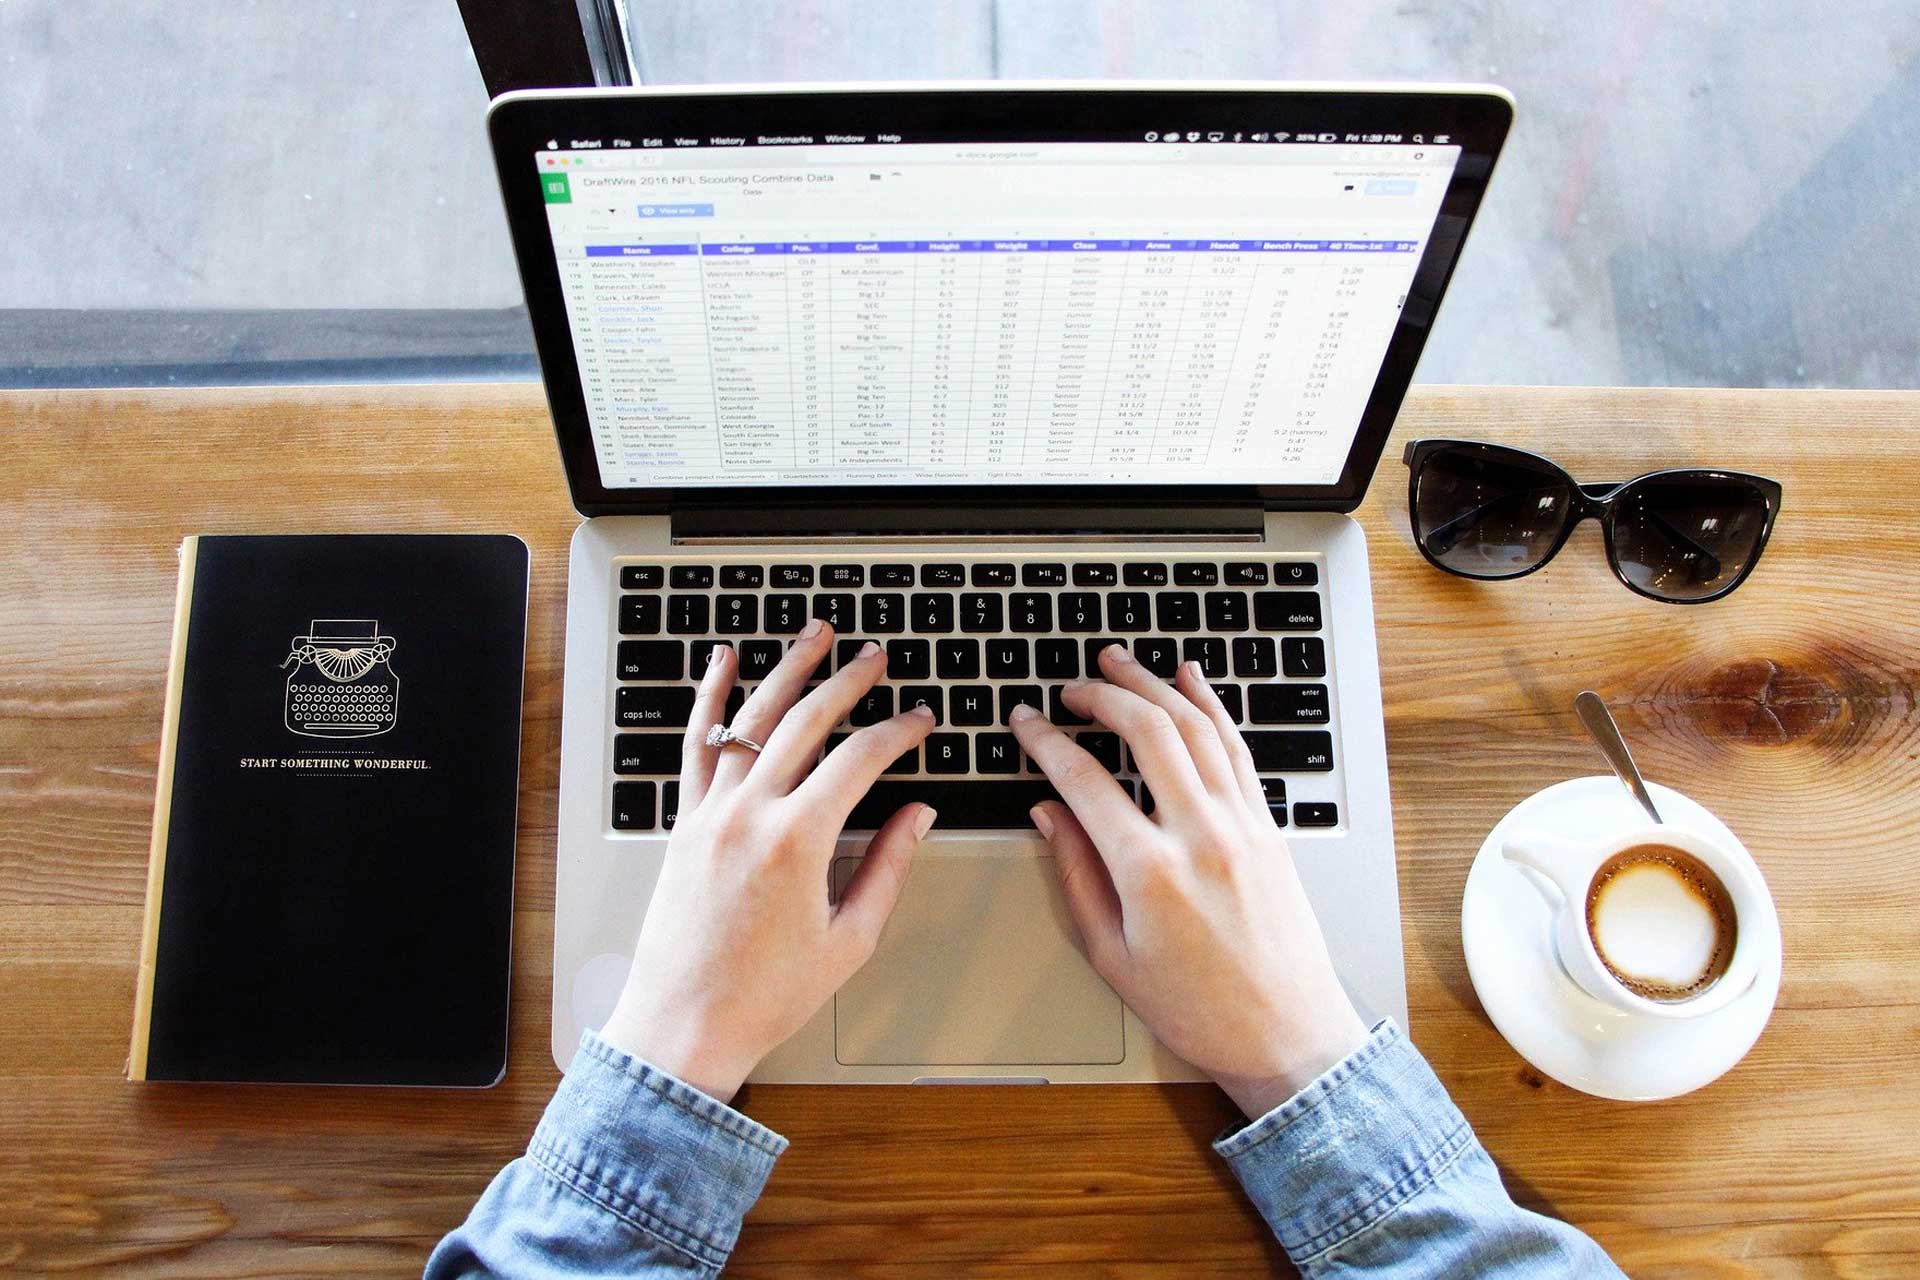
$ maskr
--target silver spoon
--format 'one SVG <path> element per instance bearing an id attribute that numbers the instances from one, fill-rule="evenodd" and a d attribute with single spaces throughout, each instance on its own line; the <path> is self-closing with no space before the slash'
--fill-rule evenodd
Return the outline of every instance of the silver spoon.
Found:
<path id="1" fill-rule="evenodd" d="M 1615 773 L 1628 788 L 1657 825 L 1663 822 L 1611 714 L 1600 697 L 1591 690 L 1581 692 L 1574 702 L 1576 713 Z"/>

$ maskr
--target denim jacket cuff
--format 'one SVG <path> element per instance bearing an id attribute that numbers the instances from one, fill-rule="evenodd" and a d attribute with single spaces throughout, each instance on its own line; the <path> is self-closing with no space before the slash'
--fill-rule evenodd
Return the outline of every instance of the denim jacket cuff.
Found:
<path id="1" fill-rule="evenodd" d="M 1298 1265 L 1334 1248 L 1383 1219 L 1419 1193 L 1475 1143 L 1473 1133 L 1422 1056 L 1389 1019 L 1377 1024 L 1363 1045 L 1288 1100 L 1250 1124 L 1222 1135 L 1214 1145 L 1269 1223 L 1285 1251 Z"/>
<path id="2" fill-rule="evenodd" d="M 760 1194 L 788 1140 L 672 1075 L 625 1053 L 588 1031 L 529 1145 L 528 1155 L 547 1175 L 636 1228 L 715 1269 L 723 1267 L 736 1242 L 742 1220 Z"/>

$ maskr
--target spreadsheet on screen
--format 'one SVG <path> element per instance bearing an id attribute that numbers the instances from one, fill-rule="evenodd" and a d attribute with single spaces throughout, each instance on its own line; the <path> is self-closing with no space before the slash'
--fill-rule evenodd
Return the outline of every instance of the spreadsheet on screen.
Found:
<path id="1" fill-rule="evenodd" d="M 890 144 L 541 151 L 536 158 L 598 466 L 606 488 L 930 484 L 1332 484 L 1338 480 L 1460 151 L 1457 147 L 1051 142 L 1019 145 Z"/>

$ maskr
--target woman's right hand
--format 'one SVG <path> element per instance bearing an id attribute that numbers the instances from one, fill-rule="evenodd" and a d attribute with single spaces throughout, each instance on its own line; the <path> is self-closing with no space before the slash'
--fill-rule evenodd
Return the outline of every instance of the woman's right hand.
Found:
<path id="1" fill-rule="evenodd" d="M 1287 845 L 1269 812 L 1250 753 L 1231 718 L 1194 663 L 1184 663 L 1171 686 L 1139 665 L 1123 646 L 1113 645 L 1099 658 L 1107 681 L 1077 681 L 1062 692 L 1064 704 L 1124 738 L 1156 803 L 1152 817 L 1143 814 L 1103 765 L 1029 707 L 1017 708 L 1011 725 L 1027 754 L 1041 767 L 1067 803 L 1044 802 L 1031 814 L 1054 851 L 1067 902 L 1090 962 L 1162 1042 L 1217 1081 L 1251 1119 L 1266 1113 L 1360 1046 L 1367 1032 L 1337 978 Z"/>

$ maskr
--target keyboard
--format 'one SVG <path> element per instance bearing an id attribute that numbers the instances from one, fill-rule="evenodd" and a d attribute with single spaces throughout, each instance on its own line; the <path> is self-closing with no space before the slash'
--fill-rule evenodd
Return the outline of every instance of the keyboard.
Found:
<path id="1" fill-rule="evenodd" d="M 1170 681 L 1181 661 L 1195 660 L 1246 738 L 1276 822 L 1306 828 L 1338 825 L 1337 802 L 1288 796 L 1288 781 L 1334 770 L 1334 750 L 1320 563 L 1314 560 L 1213 558 L 956 560 L 939 558 L 806 560 L 744 556 L 737 559 L 617 564 L 610 826 L 619 831 L 671 831 L 677 812 L 681 745 L 709 648 L 727 644 L 738 652 L 738 681 L 726 710 L 730 719 L 812 617 L 831 622 L 837 637 L 833 652 L 812 675 L 816 685 L 873 639 L 887 651 L 887 679 L 870 691 L 825 743 L 828 752 L 855 730 L 923 702 L 933 709 L 938 725 L 922 746 L 900 757 L 855 809 L 847 830 L 870 831 L 910 800 L 935 806 L 943 829 L 1026 829 L 1032 804 L 1058 795 L 1020 749 L 1008 727 L 1011 710 L 1025 702 L 1042 711 L 1105 765 L 1147 813 L 1154 802 L 1123 742 L 1065 707 L 1060 688 L 1073 678 L 1100 676 L 1096 655 L 1109 644 L 1124 643 L 1146 669 Z"/>

